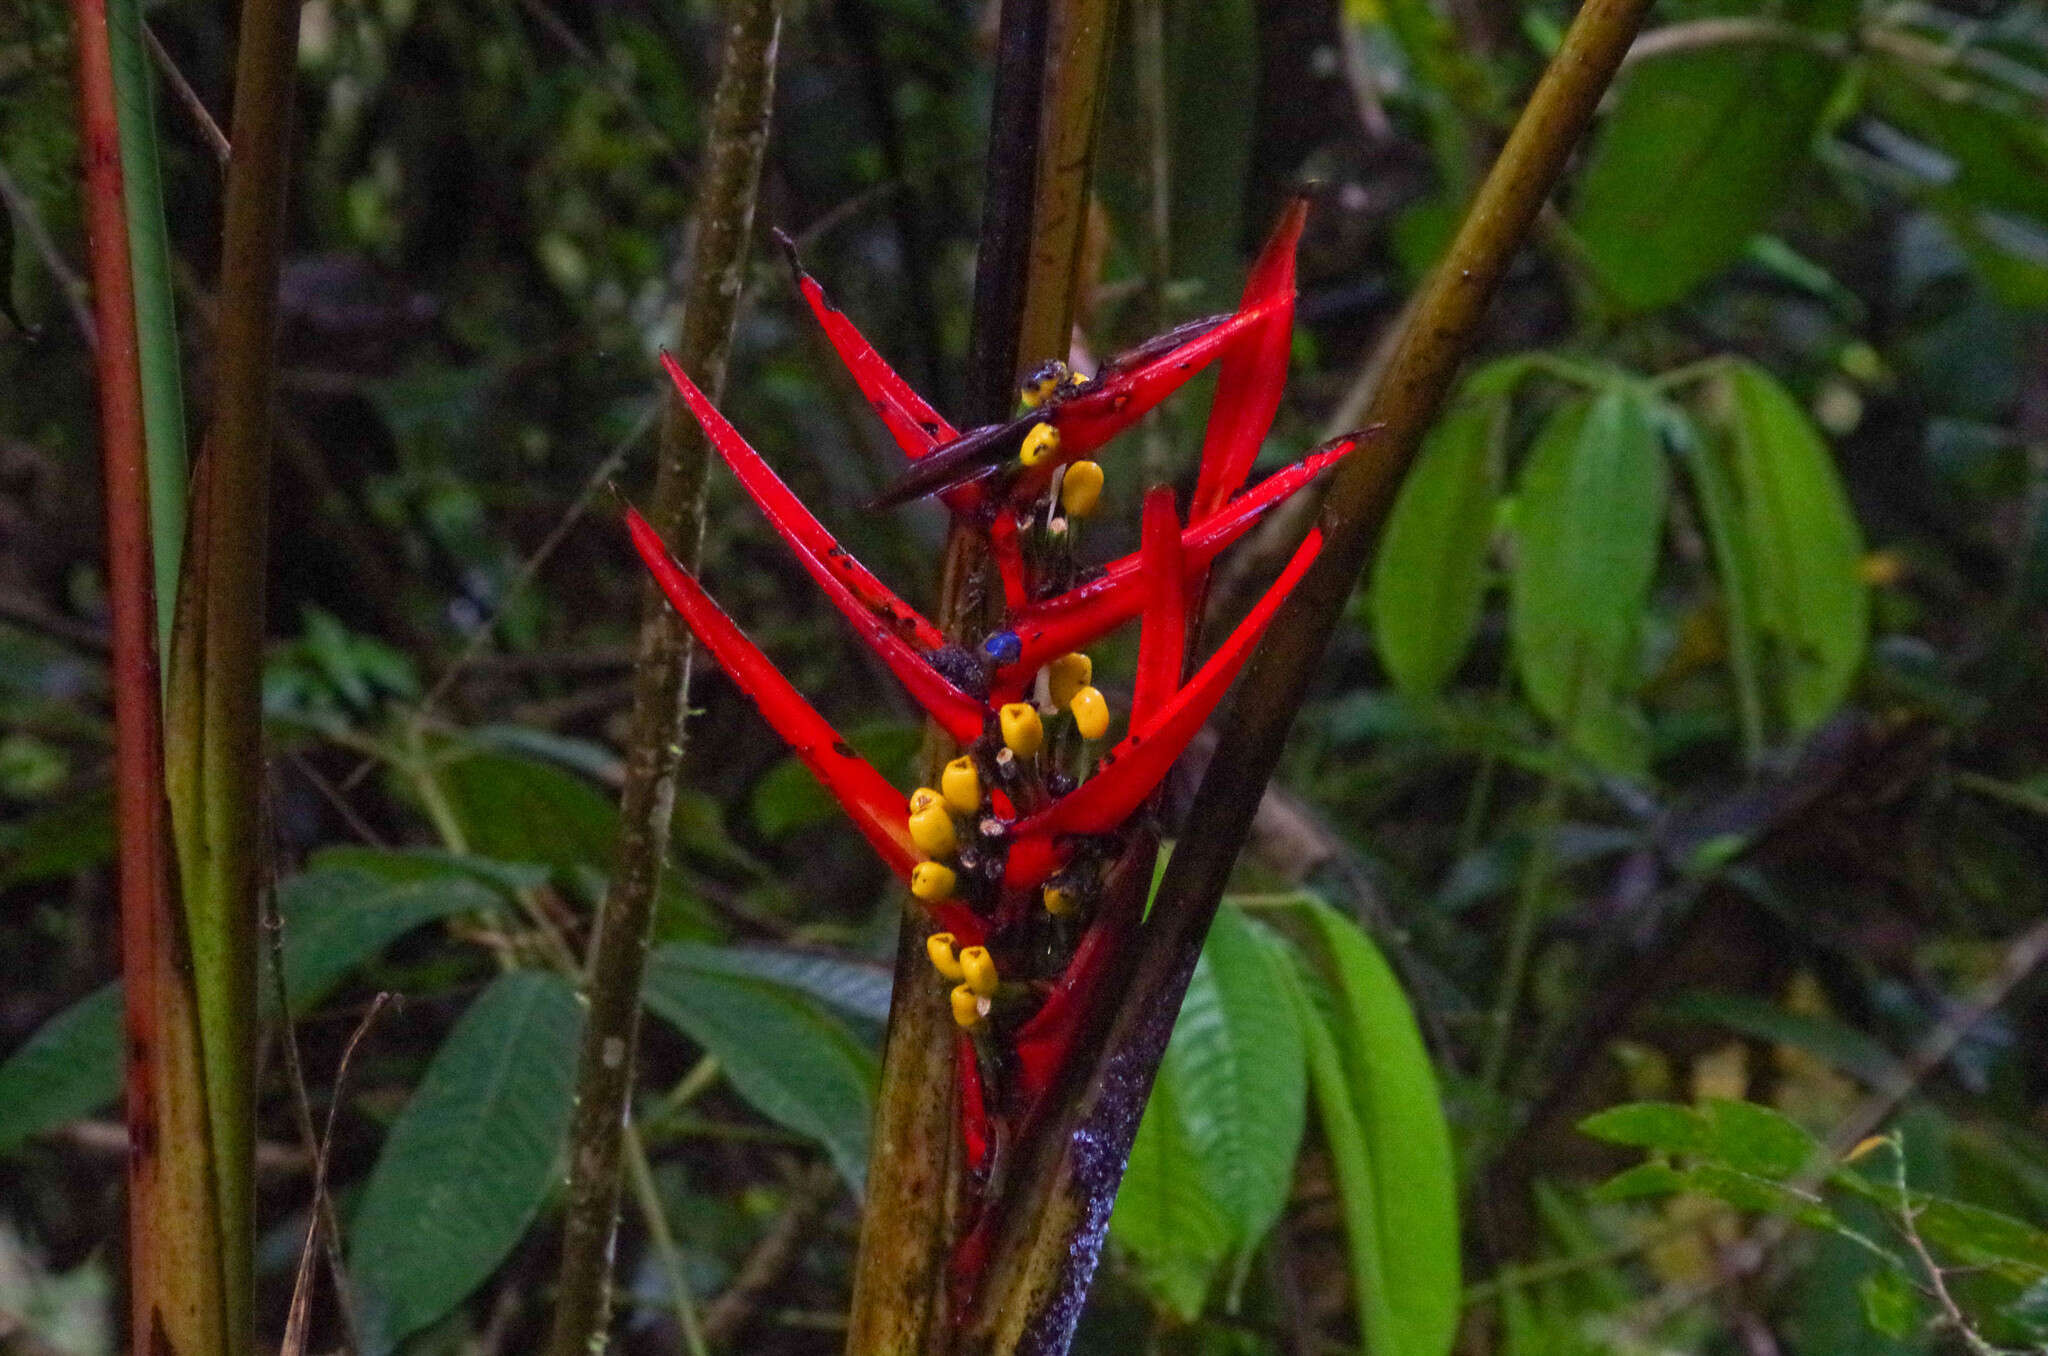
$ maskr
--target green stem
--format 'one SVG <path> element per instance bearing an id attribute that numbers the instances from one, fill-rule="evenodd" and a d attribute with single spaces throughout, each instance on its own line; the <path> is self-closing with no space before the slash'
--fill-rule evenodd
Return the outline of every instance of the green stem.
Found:
<path id="1" fill-rule="evenodd" d="M 590 1356 L 607 1345 L 611 1269 L 649 936 L 670 834 L 676 781 L 685 745 L 691 647 L 684 629 L 650 582 L 643 592 L 617 861 L 593 933 L 588 970 L 589 1014 L 579 1061 L 576 1109 L 570 1132 L 569 1184 L 555 1312 L 547 1349 L 554 1356 Z M 722 393 L 748 249 L 771 110 L 783 0 L 735 0 L 723 12 L 727 36 L 711 113 L 688 295 L 676 358 L 714 400 Z M 657 479 L 646 517 L 692 566 L 701 544 L 708 447 L 701 432 L 672 395 L 664 405 Z"/>

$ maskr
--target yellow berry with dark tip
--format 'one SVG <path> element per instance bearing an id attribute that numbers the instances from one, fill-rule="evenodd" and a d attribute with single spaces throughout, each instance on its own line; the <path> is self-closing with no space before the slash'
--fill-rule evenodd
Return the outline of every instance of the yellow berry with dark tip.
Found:
<path id="1" fill-rule="evenodd" d="M 951 1011 L 956 1024 L 963 1029 L 971 1029 L 979 1024 L 986 1016 L 990 1005 L 987 999 L 975 994 L 963 983 L 950 992 Z"/>
<path id="2" fill-rule="evenodd" d="M 1081 460 L 1070 465 L 1062 479 L 1060 494 L 1061 505 L 1070 516 L 1084 518 L 1093 513 L 1099 502 L 1105 479 L 1100 463 L 1090 460 Z"/>
<path id="3" fill-rule="evenodd" d="M 956 890 L 957 876 L 953 869 L 936 862 L 924 862 L 917 865 L 912 871 L 910 887 L 914 896 L 928 903 L 937 903 L 951 897 Z"/>
<path id="4" fill-rule="evenodd" d="M 922 812 L 932 805 L 942 803 L 944 798 L 941 792 L 932 788 L 921 787 L 911 793 L 908 801 L 910 814 L 914 816 Z"/>
<path id="5" fill-rule="evenodd" d="M 1056 708 L 1065 709 L 1080 690 L 1092 681 L 1092 661 L 1088 655 L 1076 652 L 1063 655 L 1048 665 L 1048 690 L 1050 698 Z"/>
<path id="6" fill-rule="evenodd" d="M 971 757 L 963 756 L 946 763 L 941 776 L 941 790 L 946 803 L 956 813 L 968 816 L 978 811 L 981 803 L 981 788 L 977 769 Z"/>
<path id="7" fill-rule="evenodd" d="M 982 997 L 992 997 L 997 991 L 1000 981 L 995 962 L 986 947 L 977 946 L 966 948 L 959 952 L 959 962 L 963 971 L 965 985 L 975 994 Z"/>
<path id="8" fill-rule="evenodd" d="M 1107 732 L 1109 725 L 1109 709 L 1106 699 L 1098 688 L 1091 685 L 1083 687 L 1073 695 L 1068 708 L 1074 717 L 1078 731 L 1085 739 L 1094 740 L 1102 738 Z"/>
<path id="9" fill-rule="evenodd" d="M 943 802 L 936 800 L 909 817 L 908 826 L 912 841 L 920 850 L 932 857 L 944 857 L 953 854 L 957 844 L 956 834 L 951 816 Z"/>
<path id="10" fill-rule="evenodd" d="M 1022 465 L 1027 468 L 1034 468 L 1045 463 L 1057 455 L 1061 440 L 1058 430 L 1049 423 L 1040 423 L 1033 426 L 1023 440 L 1019 456 Z"/>
<path id="11" fill-rule="evenodd" d="M 1044 889 L 1042 897 L 1045 909 L 1054 916 L 1064 917 L 1074 912 L 1078 902 L 1070 891 L 1055 885 L 1047 885 Z"/>
<path id="12" fill-rule="evenodd" d="M 1044 735 L 1042 721 L 1036 709 L 1028 703 L 1008 703 L 999 710 L 999 723 L 1006 747 L 1019 757 L 1032 757 L 1042 748 Z"/>
<path id="13" fill-rule="evenodd" d="M 964 979 L 964 972 L 955 950 L 956 936 L 949 932 L 932 933 L 927 939 L 927 955 L 934 968 L 943 978 L 957 982 Z"/>

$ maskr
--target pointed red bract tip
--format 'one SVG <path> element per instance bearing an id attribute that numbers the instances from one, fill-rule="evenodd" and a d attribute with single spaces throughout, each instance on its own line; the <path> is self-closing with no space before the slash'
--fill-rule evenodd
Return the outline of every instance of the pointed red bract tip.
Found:
<path id="1" fill-rule="evenodd" d="M 1307 199 L 1296 197 L 1276 225 L 1249 274 L 1240 309 L 1265 314 L 1254 335 L 1225 355 L 1204 438 L 1197 486 L 1190 508 L 1190 520 L 1199 521 L 1221 508 L 1243 483 L 1273 422 L 1283 394 L 1290 354 L 1296 285 L 1295 255 L 1307 213 Z"/>
<path id="2" fill-rule="evenodd" d="M 658 535 L 637 511 L 629 506 L 624 517 L 636 551 L 687 626 L 803 764 L 837 802 L 874 849 L 900 878 L 907 880 L 919 857 L 910 843 L 902 793 L 851 748 L 825 718 L 817 712 L 673 558 Z"/>
<path id="3" fill-rule="evenodd" d="M 844 550 L 666 352 L 662 354 L 663 364 L 693 417 L 806 571 L 920 705 L 956 739 L 966 741 L 979 736 L 987 713 L 982 703 L 950 684 L 904 637 L 908 633 L 927 651 L 944 644 L 941 633 Z"/>
<path id="4" fill-rule="evenodd" d="M 1324 542 L 1320 528 L 1310 532 L 1282 572 L 1242 622 L 1195 675 L 1147 725 L 1135 729 L 1101 760 L 1096 772 L 1075 791 L 1043 811 L 1018 823 L 1017 837 L 1108 833 L 1127 819 L 1161 781 L 1220 700 L 1279 607 L 1318 555 Z"/>

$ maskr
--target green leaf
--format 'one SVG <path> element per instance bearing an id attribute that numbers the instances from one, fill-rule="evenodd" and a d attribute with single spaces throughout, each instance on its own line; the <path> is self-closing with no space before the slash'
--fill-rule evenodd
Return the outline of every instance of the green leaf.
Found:
<path id="1" fill-rule="evenodd" d="M 1784 720 L 1795 733 L 1813 728 L 1843 701 L 1862 663 L 1869 629 L 1869 597 L 1859 572 L 1863 548 L 1861 535 L 1826 444 L 1788 392 L 1765 370 L 1738 360 L 1719 384 L 1719 414 L 1725 422 L 1742 506 L 1742 523 L 1755 560 L 1753 614 L 1760 630 L 1772 642 L 1774 675 Z"/>
<path id="2" fill-rule="evenodd" d="M 113 855 L 114 839 L 111 790 L 100 790 L 69 797 L 0 827 L 0 890 L 35 881 L 65 878 L 86 867 L 106 861 Z"/>
<path id="3" fill-rule="evenodd" d="M 287 992 L 295 1015 L 311 1011 L 351 971 L 375 957 L 399 937 L 434 919 L 501 908 L 499 896 L 467 877 L 447 875 L 390 883 L 356 868 L 309 871 L 287 881 L 278 894 Z M 0 1067 L 0 1153 L 9 1152 L 25 1140 L 110 1105 L 120 1092 L 122 998 L 119 983 L 107 985 L 51 1019 Z M 266 984 L 261 995 L 267 1004 L 271 993 Z"/>
<path id="4" fill-rule="evenodd" d="M 1610 1142 L 1664 1152 L 1701 1155 L 1711 1152 L 1712 1137 L 1704 1118 L 1692 1108 L 1665 1102 L 1646 1102 L 1620 1105 L 1594 1114 L 1581 1121 L 1578 1128 L 1585 1134 Z"/>
<path id="5" fill-rule="evenodd" d="M 2001 1212 L 1939 1196 L 1914 1196 L 1916 1227 L 1927 1242 L 1950 1253 L 1965 1264 L 1993 1266 L 2009 1265 L 2032 1276 L 2048 1275 L 2048 1234 L 2023 1220 Z"/>
<path id="6" fill-rule="evenodd" d="M 1703 1101 L 1700 1109 L 1711 1138 L 1710 1155 L 1720 1163 L 1740 1171 L 1778 1179 L 1788 1178 L 1817 1160 L 1822 1151 L 1820 1143 L 1798 1124 L 1771 1108 L 1732 1099 L 1709 1098 Z"/>
<path id="7" fill-rule="evenodd" d="M 1262 1239 L 1284 1205 L 1305 1121 L 1306 1073 L 1302 1032 L 1294 1009 L 1273 999 L 1285 979 L 1285 960 L 1270 935 L 1254 928 L 1236 909 L 1220 909 L 1198 961 L 1161 1066 L 1172 1070 L 1182 1137 L 1211 1199 L 1222 1213 L 1232 1248 L 1248 1251 Z"/>
<path id="8" fill-rule="evenodd" d="M 350 1275 L 358 1291 L 359 1313 L 370 1352 L 381 1353 L 450 1310 L 486 1279 L 511 1250 L 538 1212 L 554 1180 L 573 1105 L 573 1083 L 584 1010 L 571 986 L 556 975 L 527 971 L 502 975 L 471 1005 L 437 1052 L 415 1093 L 391 1129 L 350 1226 Z"/>
<path id="9" fill-rule="evenodd" d="M 1754 44 L 1685 52 L 1639 63 L 1624 76 L 1580 178 L 1569 222 L 1606 293 L 1625 310 L 1638 311 L 1669 305 L 1740 256 L 1752 234 L 1765 227 L 1793 184 L 1793 175 L 1809 158 L 1817 122 L 1834 79 L 1834 65 L 1817 54 L 1787 46 Z"/>
<path id="10" fill-rule="evenodd" d="M 1301 966 L 1282 973 L 1303 1021 L 1311 1089 L 1336 1172 L 1349 1244 L 1352 1275 L 1368 1350 L 1375 1356 L 1443 1356 L 1454 1340 L 1462 1307 L 1456 1171 L 1435 1075 L 1406 995 L 1378 949 L 1352 922 L 1319 900 L 1304 896 L 1294 913 L 1306 926 L 1311 944 Z"/>
<path id="11" fill-rule="evenodd" d="M 286 993 L 295 1014 L 309 1011 L 355 968 L 378 955 L 394 941 L 428 921 L 466 914 L 490 914 L 503 908 L 501 897 L 470 877 L 448 875 L 392 884 L 357 870 L 328 869 L 306 872 L 288 881 L 279 891 Z"/>
<path id="12" fill-rule="evenodd" d="M 1905 1339 L 1920 1327 L 1923 1316 L 1923 1304 L 1920 1296 L 1900 1272 L 1888 1268 L 1867 1274 L 1859 1283 L 1858 1290 L 1865 1317 L 1874 1330 L 1891 1339 Z"/>
<path id="13" fill-rule="evenodd" d="M 1901 1076 L 1901 1066 L 1882 1043 L 1853 1027 L 1831 1019 L 1796 1014 L 1766 1000 L 1749 995 L 1692 990 L 1662 1004 L 1662 1013 L 1679 1020 L 1711 1023 L 1757 1039 L 1795 1047 L 1874 1087 L 1888 1086 Z"/>
<path id="14" fill-rule="evenodd" d="M 1621 771 L 1639 771 L 1646 744 L 1630 693 L 1637 683 L 1636 629 L 1655 573 L 1669 477 L 1650 399 L 1634 385 L 1615 385 L 1590 402 L 1574 401 L 1560 408 L 1539 432 L 1523 472 L 1516 514 L 1517 552 L 1511 590 L 1510 624 L 1518 669 L 1533 704 L 1565 731 L 1573 746 L 1596 762 Z"/>
<path id="15" fill-rule="evenodd" d="M 1370 604 L 1380 660 L 1399 688 L 1410 696 L 1425 697 L 1437 691 L 1462 662 L 1479 623 L 1486 582 L 1485 564 L 1500 492 L 1502 445 L 1508 409 L 1505 398 L 1475 399 L 1468 395 L 1441 417 L 1424 442 L 1415 466 L 1403 482 L 1380 545 L 1371 583 Z"/>
<path id="16" fill-rule="evenodd" d="M 482 753 L 456 759 L 437 771 L 440 787 L 465 837 L 464 848 L 476 854 L 505 861 L 541 863 L 560 873 L 574 873 L 579 867 L 609 873 L 617 834 L 615 805 L 589 783 L 551 763 L 502 753 Z"/>
<path id="17" fill-rule="evenodd" d="M 1593 1199 L 1604 1203 L 1670 1195 L 1687 1190 L 1690 1186 L 1687 1175 L 1662 1160 L 1651 1160 L 1628 1169 L 1596 1187 L 1591 1194 Z"/>
<path id="18" fill-rule="evenodd" d="M 734 1090 L 767 1118 L 820 1143 L 849 1183 L 858 1192 L 864 1180 L 877 1069 L 875 1060 L 841 1024 L 817 1010 L 811 1002 L 779 985 L 732 975 L 693 956 L 685 943 L 659 947 L 650 958 L 645 993 L 647 1008 L 718 1059 Z"/>
<path id="19" fill-rule="evenodd" d="M 1673 438 L 1687 469 L 1713 554 L 1724 612 L 1724 627 L 1740 725 L 1752 765 L 1760 757 L 1765 738 L 1760 656 L 1761 645 L 1755 614 L 1756 568 L 1751 541 L 1743 531 L 1737 492 L 1726 461 L 1699 434 L 1691 420 L 1672 411 L 1680 436 Z"/>
<path id="20" fill-rule="evenodd" d="M 700 971 L 764 980 L 807 995 L 848 1016 L 877 1023 L 887 1021 L 892 984 L 891 972 L 880 963 L 852 956 L 803 947 L 759 945 L 727 946 L 680 942 L 664 948 L 680 962 Z"/>
<path id="21" fill-rule="evenodd" d="M 119 984 L 106 984 L 47 1021 L 0 1066 L 0 1154 L 10 1153 L 28 1139 L 99 1110 L 119 1096 L 122 1058 L 122 998 Z"/>
<path id="22" fill-rule="evenodd" d="M 1746 1174 L 1782 1179 L 1801 1171 L 1821 1153 L 1820 1145 L 1807 1131 L 1780 1113 L 1752 1103 L 1723 1099 L 1707 1099 L 1697 1108 L 1664 1102 L 1628 1103 L 1592 1115 L 1579 1123 L 1581 1131 L 1596 1138 L 1671 1154 L 1684 1154 Z"/>
<path id="23" fill-rule="evenodd" d="M 1234 1247 L 1231 1229 L 1209 1191 L 1206 1173 L 1182 1129 L 1185 1097 L 1176 1071 L 1163 1063 L 1144 1112 L 1110 1219 L 1111 1236 L 1135 1257 L 1143 1283 L 1159 1302 L 1186 1322 L 1199 1318 L 1217 1272 Z"/>

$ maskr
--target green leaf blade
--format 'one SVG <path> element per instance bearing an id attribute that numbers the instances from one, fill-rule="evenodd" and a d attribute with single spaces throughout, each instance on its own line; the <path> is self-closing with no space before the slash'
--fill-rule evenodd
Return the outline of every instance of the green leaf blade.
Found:
<path id="1" fill-rule="evenodd" d="M 392 1128 L 350 1226 L 350 1269 L 369 1350 L 380 1354 L 444 1314 L 484 1281 L 524 1234 L 553 1184 L 573 1105 L 573 1084 L 584 1011 L 575 991 L 558 976 L 528 971 L 501 975 L 469 1008 L 434 1057 L 419 1087 Z"/>

